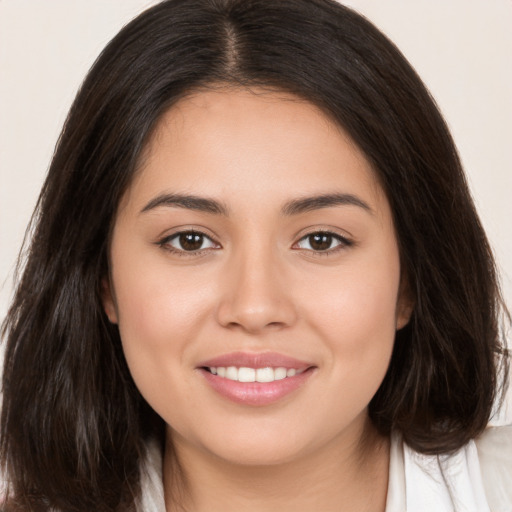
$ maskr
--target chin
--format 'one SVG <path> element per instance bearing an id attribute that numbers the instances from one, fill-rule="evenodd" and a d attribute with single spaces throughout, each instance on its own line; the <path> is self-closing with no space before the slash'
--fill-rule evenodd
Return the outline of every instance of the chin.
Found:
<path id="1" fill-rule="evenodd" d="M 245 443 L 232 443 L 230 446 L 216 447 L 212 454 L 233 465 L 258 467 L 283 465 L 292 462 L 301 456 L 305 450 L 303 447 L 293 446 L 283 443 L 261 443 L 247 442 Z"/>
<path id="2" fill-rule="evenodd" d="M 264 466 L 284 464 L 299 458 L 308 451 L 307 434 L 296 429 L 291 433 L 289 428 L 278 426 L 264 428 L 260 425 L 249 429 L 246 425 L 238 429 L 216 428 L 210 428 L 208 438 L 202 435 L 197 437 L 190 433 L 184 436 L 176 432 L 171 432 L 171 439 L 178 452 L 193 449 L 206 453 L 218 460 L 222 460 L 230 464 L 245 466 Z"/>

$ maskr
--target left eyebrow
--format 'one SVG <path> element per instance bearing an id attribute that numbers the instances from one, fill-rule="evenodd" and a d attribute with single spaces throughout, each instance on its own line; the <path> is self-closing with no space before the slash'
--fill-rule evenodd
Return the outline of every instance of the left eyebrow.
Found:
<path id="1" fill-rule="evenodd" d="M 140 213 L 143 213 L 158 207 L 175 207 L 199 211 L 201 212 L 226 216 L 228 215 L 228 210 L 226 206 L 216 200 L 192 195 L 176 194 L 161 194 L 153 199 L 144 206 Z"/>
<path id="2" fill-rule="evenodd" d="M 353 194 L 339 193 L 334 194 L 325 194 L 295 199 L 288 202 L 282 207 L 282 214 L 286 216 L 291 216 L 319 209 L 347 205 L 356 206 L 361 208 L 371 214 L 375 214 L 370 206 L 363 200 Z"/>

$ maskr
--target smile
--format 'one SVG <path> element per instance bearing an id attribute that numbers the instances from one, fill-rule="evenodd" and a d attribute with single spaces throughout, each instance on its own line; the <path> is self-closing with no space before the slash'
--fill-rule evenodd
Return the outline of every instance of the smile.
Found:
<path id="1" fill-rule="evenodd" d="M 234 352 L 200 362 L 196 368 L 209 388 L 222 398 L 234 403 L 247 406 L 267 406 L 280 401 L 288 396 L 295 395 L 307 383 L 318 368 L 312 361 L 300 360 L 283 354 L 267 352 L 262 353 Z"/>
<path id="2" fill-rule="evenodd" d="M 293 377 L 303 372 L 304 371 L 293 368 L 278 367 L 276 368 L 269 367 L 257 368 L 239 367 L 232 366 L 224 367 L 220 366 L 218 367 L 207 367 L 211 374 L 230 380 L 247 383 L 255 382 L 264 383 L 268 383 L 281 380 L 286 378 Z"/>

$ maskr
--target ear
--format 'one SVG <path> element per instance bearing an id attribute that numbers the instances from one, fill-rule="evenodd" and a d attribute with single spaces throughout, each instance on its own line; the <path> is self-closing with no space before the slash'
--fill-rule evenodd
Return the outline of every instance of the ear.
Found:
<path id="1" fill-rule="evenodd" d="M 110 322 L 114 324 L 118 324 L 118 317 L 116 303 L 113 292 L 111 282 L 108 276 L 101 279 L 101 299 L 104 310 Z"/>
<path id="2" fill-rule="evenodd" d="M 404 277 L 402 277 L 400 284 L 398 297 L 396 311 L 396 330 L 399 330 L 406 326 L 409 322 L 413 312 L 415 303 L 412 296 L 408 280 Z"/>

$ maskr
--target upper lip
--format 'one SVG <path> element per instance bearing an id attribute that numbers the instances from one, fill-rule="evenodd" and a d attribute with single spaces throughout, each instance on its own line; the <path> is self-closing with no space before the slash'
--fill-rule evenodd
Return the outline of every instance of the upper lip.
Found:
<path id="1" fill-rule="evenodd" d="M 271 352 L 256 353 L 240 352 L 234 352 L 232 353 L 224 354 L 201 362 L 197 367 L 227 367 L 232 366 L 236 367 L 259 368 L 271 367 L 275 368 L 282 367 L 290 369 L 304 370 L 314 365 L 283 354 Z"/>

